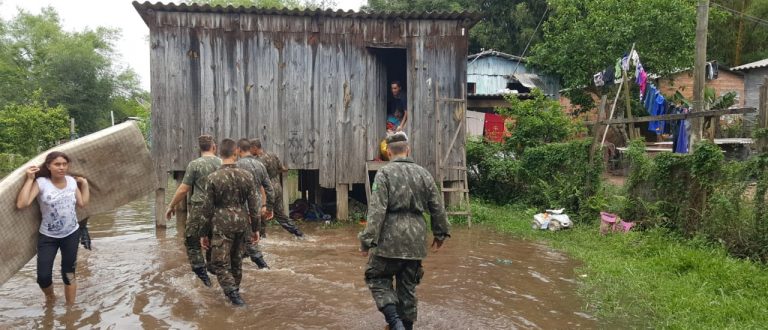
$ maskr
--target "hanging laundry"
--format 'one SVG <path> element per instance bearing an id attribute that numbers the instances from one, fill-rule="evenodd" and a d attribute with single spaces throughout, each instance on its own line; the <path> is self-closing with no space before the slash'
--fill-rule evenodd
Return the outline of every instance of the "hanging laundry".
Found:
<path id="1" fill-rule="evenodd" d="M 485 136 L 489 141 L 498 142 L 503 142 L 503 137 L 505 129 L 504 124 L 504 119 L 501 115 L 489 113 L 485 115 L 485 127 L 484 125 L 485 132 Z"/>
<path id="2" fill-rule="evenodd" d="M 632 50 L 632 51 L 629 56 L 630 61 L 637 67 L 637 66 L 641 66 L 639 55 L 636 50 Z"/>
<path id="3" fill-rule="evenodd" d="M 621 67 L 623 71 L 627 71 L 628 72 L 630 68 L 630 59 L 629 55 L 625 55 L 621 60 Z"/>
<path id="4" fill-rule="evenodd" d="M 594 83 L 596 87 L 600 87 L 605 85 L 605 83 L 603 79 L 604 74 L 604 70 L 603 72 L 599 72 L 594 75 L 593 78 Z"/>
<path id="5" fill-rule="evenodd" d="M 603 78 L 604 84 L 605 86 L 609 86 L 614 84 L 615 66 L 611 65 L 603 71 Z"/>
<path id="6" fill-rule="evenodd" d="M 688 124 L 687 120 L 680 120 L 678 126 L 677 132 L 675 136 L 675 140 L 673 144 L 673 153 L 688 153 L 688 139 L 687 130 Z"/>
<path id="7" fill-rule="evenodd" d="M 638 84 L 640 92 L 641 100 L 647 86 L 647 74 L 641 66 L 640 67 L 639 65 L 640 69 L 639 73 L 636 78 L 636 83 Z"/>
<path id="8" fill-rule="evenodd" d="M 618 59 L 617 59 L 614 70 L 615 70 L 614 75 L 615 79 L 614 83 L 618 85 L 621 81 L 622 77 L 622 59 L 620 58 Z"/>
<path id="9" fill-rule="evenodd" d="M 653 102 L 651 114 L 652 116 L 656 116 L 663 115 L 666 109 L 667 102 L 663 95 L 657 91 Z M 664 129 L 664 121 L 653 121 L 648 124 L 648 130 L 656 133 L 657 134 L 661 134 Z"/>
<path id="10" fill-rule="evenodd" d="M 655 85 L 651 85 L 648 89 L 647 87 L 647 92 L 645 95 L 644 100 L 644 107 L 649 114 L 653 114 L 653 106 L 657 92 Z"/>

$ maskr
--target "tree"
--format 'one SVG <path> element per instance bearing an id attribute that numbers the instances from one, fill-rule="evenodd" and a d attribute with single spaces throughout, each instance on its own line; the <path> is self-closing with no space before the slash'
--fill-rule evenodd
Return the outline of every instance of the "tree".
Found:
<path id="1" fill-rule="evenodd" d="M 522 55 L 528 42 L 536 43 L 542 36 L 541 30 L 536 31 L 536 26 L 547 10 L 547 2 L 538 0 L 399 0 L 368 0 L 368 4 L 362 10 L 377 11 L 387 10 L 394 11 L 473 11 L 481 13 L 482 20 L 469 31 L 470 41 L 470 52 L 478 52 L 484 49 L 493 49 L 517 55 Z"/>
<path id="2" fill-rule="evenodd" d="M 664 74 L 683 68 L 691 67 L 693 58 L 695 23 L 695 0 L 646 0 L 642 1 L 570 0 L 551 0 L 550 5 L 550 17 L 543 25 L 544 39 L 534 47 L 530 60 L 545 71 L 560 76 L 564 82 L 565 87 L 581 87 L 590 85 L 594 73 L 598 72 L 615 63 L 616 59 L 629 52 L 633 42 L 646 70 L 653 73 Z"/>
<path id="3" fill-rule="evenodd" d="M 708 58 L 717 60 L 723 65 L 731 67 L 763 59 L 768 57 L 768 18 L 768 0 L 718 0 L 712 2 L 710 17 L 708 44 Z"/>
<path id="4" fill-rule="evenodd" d="M 0 109 L 0 153 L 18 154 L 27 157 L 33 156 L 39 152 L 55 145 L 59 140 L 68 138 L 69 127 L 66 110 L 61 106 L 49 107 L 42 98 L 41 92 L 39 91 L 33 94 L 33 99 L 30 103 L 22 105 L 14 104 L 9 104 Z"/>
<path id="5" fill-rule="evenodd" d="M 506 108 L 497 109 L 500 114 L 511 118 L 515 121 L 509 128 L 511 135 L 506 138 L 507 147 L 517 155 L 522 155 L 525 149 L 556 142 L 564 142 L 573 137 L 578 130 L 578 126 L 574 124 L 564 111 L 558 101 L 549 99 L 538 89 L 532 89 L 531 94 L 532 99 L 520 100 L 515 94 L 504 97 L 510 105 Z"/>
<path id="6" fill-rule="evenodd" d="M 109 114 L 113 107 L 113 99 L 118 93 L 116 80 L 124 72 L 113 65 L 114 52 L 112 43 L 120 36 L 118 31 L 104 28 L 88 29 L 77 32 L 66 32 L 62 28 L 58 14 L 51 8 L 44 8 L 38 16 L 20 10 L 12 20 L 1 23 L 0 36 L 0 72 L 8 74 L 9 79 L 1 82 L 3 90 L 0 94 L 0 108 L 10 104 L 21 105 L 30 104 L 36 92 L 45 102 L 53 107 L 62 106 L 71 117 L 75 118 L 78 130 L 81 135 L 93 132 L 109 125 Z"/>

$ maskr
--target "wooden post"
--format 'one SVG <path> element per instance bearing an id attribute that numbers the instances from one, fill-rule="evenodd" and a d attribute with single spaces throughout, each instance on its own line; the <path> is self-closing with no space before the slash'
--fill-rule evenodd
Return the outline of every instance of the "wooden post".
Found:
<path id="1" fill-rule="evenodd" d="M 189 196 L 185 196 L 181 201 L 176 207 L 175 211 L 177 223 L 177 228 L 187 227 L 186 226 L 188 218 L 188 207 L 187 200 Z M 177 186 L 181 185 L 184 174 L 183 170 L 182 171 L 174 172 L 174 178 L 176 182 Z"/>
<path id="2" fill-rule="evenodd" d="M 768 76 L 764 76 L 763 83 L 759 90 L 758 117 L 758 129 L 768 129 Z M 758 149 L 758 152 L 768 152 L 768 137 L 763 137 L 756 141 Z"/>
<path id="3" fill-rule="evenodd" d="M 600 121 L 604 120 L 607 100 L 607 95 L 602 95 L 599 107 L 598 115 L 596 121 L 597 122 L 593 128 L 593 134 L 594 136 L 592 145 L 591 145 L 589 158 L 590 164 L 594 164 L 594 157 L 597 150 L 602 148 L 598 148 L 598 143 L 600 139 L 603 134 L 603 130 L 607 130 L 609 126 L 599 124 Z"/>
<path id="4" fill-rule="evenodd" d="M 289 191 L 287 183 L 288 183 L 287 176 L 288 178 L 288 172 L 281 174 L 281 183 L 283 198 L 283 209 L 286 213 L 287 214 L 291 212 L 289 212 L 290 196 L 290 191 Z"/>
<path id="5" fill-rule="evenodd" d="M 623 70 L 622 74 L 625 81 L 623 88 L 624 89 L 625 105 L 625 112 L 626 118 L 632 120 L 633 116 L 631 108 L 631 99 L 629 87 L 629 78 L 627 72 Z M 634 139 L 638 138 L 637 131 L 636 131 L 633 123 L 629 123 L 629 133 L 630 139 Z M 634 50 L 634 44 L 633 47 Z"/>
<path id="6" fill-rule="evenodd" d="M 708 26 L 709 0 L 699 0 L 697 7 L 697 20 L 695 42 L 694 77 L 693 104 L 693 112 L 700 112 L 705 111 L 704 92 L 706 83 L 705 79 L 706 67 L 707 34 Z M 691 125 L 691 130 L 689 142 L 689 152 L 693 152 L 695 144 L 702 140 L 702 118 L 694 118 L 690 121 Z"/>
<path id="7" fill-rule="evenodd" d="M 159 179 L 157 188 L 155 192 L 155 220 L 157 228 L 166 228 L 165 209 L 166 205 L 165 198 L 166 188 L 168 181 L 168 173 L 164 171 L 158 174 Z"/>
<path id="8" fill-rule="evenodd" d="M 74 118 L 70 118 L 70 141 L 75 139 L 76 138 L 75 127 L 75 120 Z"/>
<path id="9" fill-rule="evenodd" d="M 337 212 L 336 216 L 337 220 L 348 220 L 349 218 L 348 196 L 349 188 L 349 184 L 337 184 L 336 187 Z"/>
<path id="10" fill-rule="evenodd" d="M 436 130 L 435 134 L 436 138 L 435 149 L 435 177 L 438 182 L 442 180 L 442 171 L 441 167 L 440 156 L 442 152 L 442 139 L 441 120 L 439 102 L 439 85 L 437 81 L 435 81 L 434 88 L 435 88 L 434 93 L 435 98 L 434 101 L 434 105 L 436 121 Z"/>

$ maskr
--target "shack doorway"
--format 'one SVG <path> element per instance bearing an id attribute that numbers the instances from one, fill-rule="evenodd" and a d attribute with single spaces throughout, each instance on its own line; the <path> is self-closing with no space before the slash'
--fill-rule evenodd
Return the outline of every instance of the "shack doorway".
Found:
<path id="1" fill-rule="evenodd" d="M 386 123 L 397 107 L 396 104 L 400 104 L 398 98 L 402 99 L 406 109 L 409 103 L 407 89 L 408 82 L 407 71 L 407 53 L 405 48 L 370 48 L 376 57 L 378 62 L 382 65 L 385 73 L 381 78 L 380 86 L 384 86 L 384 92 L 386 96 L 386 102 L 378 113 L 380 113 Z M 395 81 L 399 86 L 399 96 L 395 97 L 392 86 Z M 388 130 L 395 131 L 397 122 L 390 122 L 390 126 Z M 398 119 L 402 121 L 404 114 L 400 114 Z M 387 126 L 385 126 L 385 131 L 387 130 Z"/>

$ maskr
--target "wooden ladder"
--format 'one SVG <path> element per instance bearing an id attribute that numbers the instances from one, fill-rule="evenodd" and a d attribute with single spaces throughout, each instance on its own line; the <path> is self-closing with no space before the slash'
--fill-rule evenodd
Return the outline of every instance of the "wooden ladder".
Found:
<path id="1" fill-rule="evenodd" d="M 468 180 L 468 172 L 466 156 L 466 151 L 462 157 L 464 166 L 452 166 L 446 165 L 460 132 L 462 131 L 466 132 L 466 95 L 462 87 L 462 98 L 439 98 L 439 86 L 435 83 L 435 110 L 437 125 L 438 129 L 441 125 L 440 108 L 440 103 L 452 103 L 461 108 L 461 118 L 456 128 L 455 132 L 445 155 L 441 159 L 441 153 L 442 149 L 441 142 L 441 133 L 436 134 L 437 138 L 435 156 L 436 154 L 437 179 L 439 182 L 441 193 L 448 192 L 462 192 L 460 205 L 463 206 L 458 210 L 445 212 L 449 216 L 466 216 L 468 226 L 471 226 L 471 209 Z M 445 171 L 458 171 L 462 183 L 462 187 L 444 187 Z"/>

